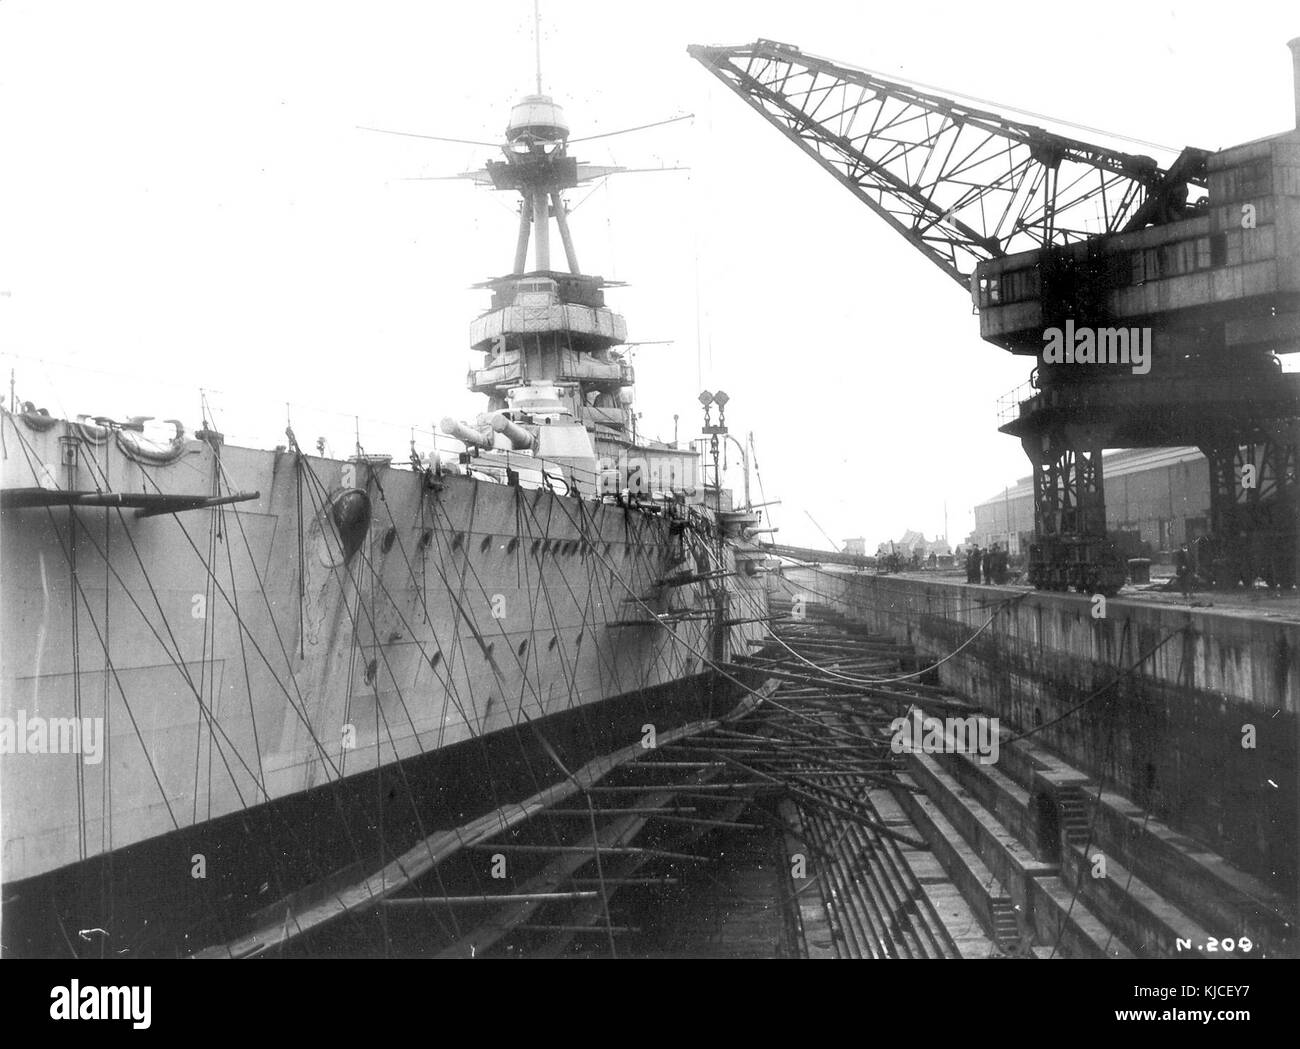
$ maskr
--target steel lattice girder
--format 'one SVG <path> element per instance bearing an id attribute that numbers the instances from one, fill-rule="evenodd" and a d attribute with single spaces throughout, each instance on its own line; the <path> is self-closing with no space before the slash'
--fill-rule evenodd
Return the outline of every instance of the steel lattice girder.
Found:
<path id="1" fill-rule="evenodd" d="M 1224 583 L 1249 582 L 1261 576 L 1271 584 L 1300 583 L 1300 470 L 1300 423 L 1275 427 L 1272 432 L 1251 434 L 1242 445 L 1226 434 L 1200 447 L 1209 462 L 1211 515 L 1210 529 L 1217 557 L 1226 563 Z M 1243 467 L 1254 466 L 1254 483 L 1247 484 L 1243 476 Z"/>
<path id="2" fill-rule="evenodd" d="M 742 47 L 689 47 L 688 52 L 954 279 L 966 287 L 978 262 L 1047 246 L 1057 246 L 1163 219 L 1164 202 L 1179 203 L 1188 185 L 1204 187 L 1204 150 L 1186 149 L 1167 173 L 1154 160 L 1079 141 L 859 70 L 801 53 L 793 46 L 762 40 Z"/>
<path id="3" fill-rule="evenodd" d="M 1050 442 L 1024 442 L 1033 466 L 1035 535 L 1039 537 L 1059 537 L 1069 535 L 1104 535 L 1106 531 L 1102 456 L 1100 448 L 1078 448 L 1069 446 L 1060 436 Z"/>
<path id="4" fill-rule="evenodd" d="M 1285 517 L 1294 518 L 1297 512 L 1296 499 L 1300 486 L 1300 423 L 1289 426 L 1277 426 L 1273 433 L 1249 435 L 1242 444 L 1228 438 L 1204 444 L 1199 448 L 1209 461 L 1212 516 L 1216 519 L 1231 517 L 1238 520 L 1260 512 L 1260 508 L 1273 503 Z M 1243 476 L 1248 467 L 1254 476 Z"/>

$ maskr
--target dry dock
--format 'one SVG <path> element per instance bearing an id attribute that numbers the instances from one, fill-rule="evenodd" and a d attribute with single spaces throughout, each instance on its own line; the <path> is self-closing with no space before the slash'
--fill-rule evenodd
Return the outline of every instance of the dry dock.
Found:
<path id="1" fill-rule="evenodd" d="M 733 715 L 682 729 L 597 766 L 572 771 L 567 784 L 509 818 L 457 833 L 461 842 L 422 877 L 354 912 L 351 924 L 282 945 L 289 953 L 464 957 L 1021 958 L 1262 957 L 1295 956 L 1293 858 L 1275 845 L 1295 839 L 1278 823 L 1252 836 L 1231 821 L 1285 820 L 1294 801 L 1294 676 L 1290 664 L 1272 662 L 1294 651 L 1289 625 L 1271 639 L 1256 625 L 1234 635 L 1235 615 L 1208 621 L 1184 610 L 1114 600 L 1104 621 L 1090 618 L 1087 599 L 875 576 L 854 577 L 832 596 L 824 579 L 791 574 L 788 610 L 768 639 L 726 665 L 727 672 L 763 685 Z M 1242 719 L 1255 726 L 1253 754 L 1210 761 L 1216 731 L 1240 750 Z M 918 730 L 900 747 L 899 725 Z M 1184 777 L 1168 782 L 1167 759 Z"/>

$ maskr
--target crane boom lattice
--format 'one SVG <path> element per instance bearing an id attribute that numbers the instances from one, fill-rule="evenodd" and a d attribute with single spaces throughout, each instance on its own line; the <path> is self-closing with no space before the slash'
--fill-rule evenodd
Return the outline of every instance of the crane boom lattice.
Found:
<path id="1" fill-rule="evenodd" d="M 689 53 L 957 282 L 967 287 L 977 263 L 1022 251 L 1069 244 L 1102 234 L 1158 223 L 1178 212 L 1195 189 L 1204 189 L 1204 151 L 1189 148 L 1165 171 L 1152 159 L 1073 139 L 849 66 L 804 54 L 791 45 L 762 40 L 738 47 L 691 46 Z"/>

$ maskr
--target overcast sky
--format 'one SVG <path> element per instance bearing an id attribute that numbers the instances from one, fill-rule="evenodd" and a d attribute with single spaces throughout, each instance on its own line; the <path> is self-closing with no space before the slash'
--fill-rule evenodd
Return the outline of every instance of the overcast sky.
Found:
<path id="1" fill-rule="evenodd" d="M 235 442 L 269 446 L 283 440 L 286 401 L 303 443 L 325 435 L 337 455 L 350 453 L 355 414 L 365 449 L 405 453 L 412 425 L 425 431 L 446 414 L 472 418 L 484 401 L 464 390 L 469 322 L 487 303 L 470 284 L 510 270 L 517 199 L 459 182 L 407 181 L 480 167 L 492 149 L 362 132 L 357 124 L 495 142 L 512 103 L 534 88 L 531 0 L 461 3 L 6 3 L 0 11 L 0 364 L 16 370 L 19 395 L 59 413 L 174 416 L 197 428 L 203 387 L 217 425 Z M 971 529 L 971 506 L 1029 472 L 1017 442 L 996 432 L 995 400 L 1027 379 L 1029 364 L 980 341 L 969 300 L 957 286 L 685 54 L 688 43 L 740 44 L 767 36 L 834 59 L 1160 144 L 1222 148 L 1294 126 L 1289 38 L 1300 35 L 1300 16 L 1291 2 L 1140 4 L 749 2 L 543 2 L 543 86 L 566 108 L 575 137 L 694 112 L 694 121 L 572 147 L 581 159 L 632 166 L 689 165 L 690 172 L 622 176 L 569 194 L 582 268 L 630 284 L 609 294 L 635 340 L 672 340 L 636 352 L 642 430 L 671 440 L 675 412 L 684 438 L 699 422 L 698 389 L 727 389 L 733 433 L 754 432 L 765 493 L 784 542 L 824 546 L 808 512 L 836 539 L 864 534 L 871 545 L 910 528 L 948 533 L 955 543 Z"/>

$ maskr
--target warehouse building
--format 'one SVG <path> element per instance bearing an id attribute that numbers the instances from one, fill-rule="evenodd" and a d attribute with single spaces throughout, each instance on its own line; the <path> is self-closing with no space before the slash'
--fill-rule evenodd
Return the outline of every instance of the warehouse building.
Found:
<path id="1" fill-rule="evenodd" d="M 1138 544 L 1147 544 L 1151 556 L 1160 557 L 1208 532 L 1210 496 L 1208 462 L 1195 447 L 1118 450 L 1103 457 L 1103 468 L 1108 530 L 1127 552 L 1137 553 Z M 970 540 L 985 548 L 997 541 L 1015 555 L 1026 551 L 1033 536 L 1033 477 L 1026 477 L 974 507 L 975 528 Z"/>

